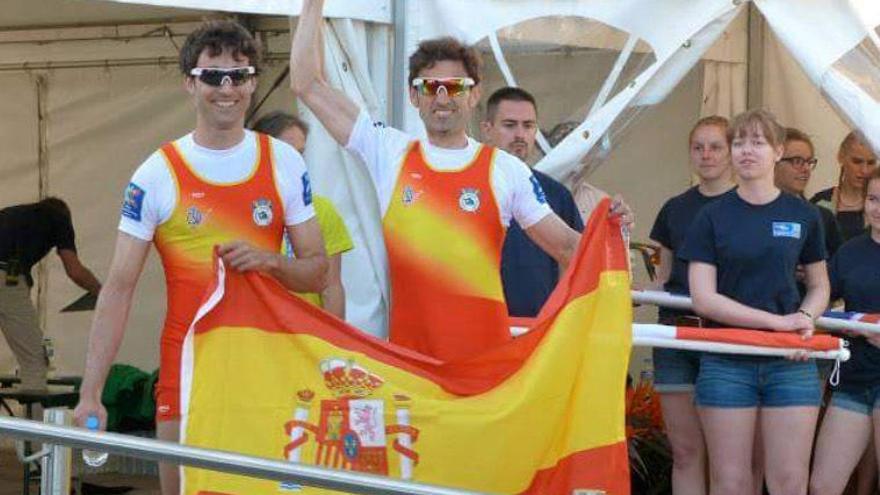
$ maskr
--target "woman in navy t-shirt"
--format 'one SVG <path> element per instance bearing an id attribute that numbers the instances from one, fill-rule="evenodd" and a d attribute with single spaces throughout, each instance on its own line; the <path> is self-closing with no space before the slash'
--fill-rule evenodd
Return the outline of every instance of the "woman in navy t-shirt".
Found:
<path id="1" fill-rule="evenodd" d="M 840 381 L 824 418 L 817 441 L 810 492 L 833 495 L 842 493 L 853 471 L 869 444 L 872 434 L 876 436 L 880 428 L 880 344 L 880 334 L 871 334 L 866 337 L 854 337 L 850 339 L 851 359 L 841 365 Z M 870 228 L 869 232 L 848 241 L 839 250 L 832 260 L 829 269 L 833 299 L 843 298 L 846 311 L 865 313 L 880 313 L 880 170 L 875 169 L 867 184 L 864 213 Z M 873 448 L 880 446 L 876 440 Z"/>
<path id="2" fill-rule="evenodd" d="M 733 166 L 740 187 L 701 209 L 678 256 L 689 262 L 689 283 L 695 311 L 718 327 L 740 327 L 799 333 L 807 339 L 814 331 L 813 319 L 825 310 L 830 292 L 826 268 L 824 242 L 817 210 L 794 196 L 781 192 L 774 184 L 774 165 L 783 155 L 784 130 L 767 111 L 753 110 L 735 117 L 728 132 Z M 711 494 L 716 495 L 754 493 L 752 467 L 755 433 L 758 428 L 764 445 L 766 481 L 771 494 L 806 493 L 810 454 L 820 398 L 819 381 L 815 361 L 704 353 L 701 360 L 695 395 L 709 454 Z M 804 265 L 806 293 L 802 301 L 795 280 L 795 268 Z"/>
<path id="3" fill-rule="evenodd" d="M 688 295 L 687 263 L 676 257 L 676 253 L 683 243 L 688 230 L 696 215 L 703 206 L 717 199 L 732 188 L 729 147 L 726 134 L 729 123 L 725 117 L 711 116 L 700 119 L 691 131 L 689 138 L 689 154 L 692 171 L 699 178 L 699 184 L 666 201 L 658 214 L 650 235 L 651 239 L 660 244 L 660 263 L 657 269 L 657 281 L 663 284 L 663 289 L 671 293 Z M 699 369 L 700 352 L 656 347 L 653 350 L 654 388 L 659 393 L 666 434 L 671 444 L 673 458 L 672 485 L 673 493 L 706 494 L 706 449 L 696 410 L 693 403 L 693 393 Z M 660 307 L 659 322 L 666 325 L 683 326 L 699 326 L 699 321 L 692 312 Z"/>

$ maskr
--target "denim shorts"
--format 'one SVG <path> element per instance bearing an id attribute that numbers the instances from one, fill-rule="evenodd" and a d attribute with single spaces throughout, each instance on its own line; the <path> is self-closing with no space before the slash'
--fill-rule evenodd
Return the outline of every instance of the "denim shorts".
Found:
<path id="1" fill-rule="evenodd" d="M 654 347 L 652 352 L 653 356 L 654 380 L 654 389 L 660 393 L 693 392 L 699 371 L 701 352 L 676 349 Z"/>
<path id="2" fill-rule="evenodd" d="M 703 407 L 730 408 L 819 406 L 821 399 L 818 374 L 815 361 L 799 362 L 791 361 L 781 357 L 762 357 L 727 355 L 704 353 L 701 360 L 695 395 L 696 405 Z"/>
<path id="3" fill-rule="evenodd" d="M 832 395 L 831 406 L 840 408 L 870 416 L 872 415 L 874 409 L 880 408 L 880 386 L 866 387 L 858 392 L 850 390 L 843 391 L 841 390 L 835 390 Z"/>

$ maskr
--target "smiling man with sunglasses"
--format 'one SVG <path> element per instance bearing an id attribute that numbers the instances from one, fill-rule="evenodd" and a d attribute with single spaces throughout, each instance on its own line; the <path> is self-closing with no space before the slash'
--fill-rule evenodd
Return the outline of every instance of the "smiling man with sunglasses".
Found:
<path id="1" fill-rule="evenodd" d="M 323 288 L 327 264 L 321 234 L 314 216 L 309 178 L 300 154 L 283 142 L 244 129 L 245 115 L 255 89 L 259 63 L 259 48 L 250 33 L 234 21 L 208 21 L 190 34 L 180 52 L 180 67 L 184 75 L 184 85 L 196 109 L 196 127 L 192 132 L 159 148 L 136 171 L 124 194 L 118 240 L 106 284 L 99 298 L 89 340 L 86 366 L 75 418 L 81 426 L 93 415 L 105 426 L 106 412 L 100 402 L 105 379 L 122 339 L 135 288 L 151 243 L 155 243 L 163 263 L 167 288 L 167 313 L 161 337 L 159 380 L 156 389 L 157 436 L 162 440 L 178 441 L 180 423 L 180 371 L 183 340 L 213 274 L 212 258 L 215 245 L 229 269 L 266 272 L 295 292 L 320 292 Z M 179 494 L 179 474 L 175 465 L 161 464 L 159 468 L 163 495 Z M 285 230 L 292 241 L 296 260 L 279 254 Z"/>
<path id="2" fill-rule="evenodd" d="M 515 219 L 533 241 L 565 267 L 579 242 L 579 234 L 552 213 L 540 185 L 523 162 L 508 153 L 483 145 L 467 136 L 466 127 L 480 98 L 480 61 L 477 51 L 449 37 L 424 41 L 409 59 L 409 100 L 418 110 L 428 135 L 421 139 L 371 121 L 369 115 L 326 81 L 323 75 L 321 41 L 323 0 L 305 0 L 291 50 L 291 89 L 313 112 L 336 141 L 365 162 L 379 199 L 389 263 L 391 284 L 390 341 L 446 361 L 462 360 L 510 340 L 506 309 L 500 276 L 500 257 L 506 228 Z M 494 328 L 493 332 L 474 332 L 474 322 L 480 322 L 480 328 Z"/>

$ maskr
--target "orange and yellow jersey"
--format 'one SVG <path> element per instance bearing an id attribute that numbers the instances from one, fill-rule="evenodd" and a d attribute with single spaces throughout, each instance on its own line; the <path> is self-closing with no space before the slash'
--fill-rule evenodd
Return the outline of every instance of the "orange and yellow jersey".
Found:
<path id="1" fill-rule="evenodd" d="M 454 360 L 475 354 L 511 339 L 507 325 L 507 312 L 500 276 L 500 262 L 505 230 L 500 221 L 499 208 L 491 186 L 491 180 L 495 149 L 483 144 L 472 161 L 458 170 L 444 171 L 432 167 L 425 158 L 419 142 L 414 140 L 404 158 L 383 223 L 383 230 L 389 258 L 391 288 L 390 341 L 442 360 Z M 480 322 L 480 332 L 472 332 L 473 322 Z M 486 324 L 495 320 L 496 325 Z"/>
<path id="2" fill-rule="evenodd" d="M 182 342 L 213 275 L 212 257 L 215 246 L 236 240 L 244 240 L 261 249 L 274 252 L 279 250 L 285 226 L 285 218 L 283 204 L 274 179 L 272 149 L 268 136 L 257 134 L 258 146 L 257 161 L 250 176 L 239 182 L 218 184 L 199 176 L 173 142 L 163 146 L 161 150 L 176 184 L 177 196 L 176 205 L 169 219 L 157 227 L 154 241 L 163 263 L 167 289 L 167 311 L 161 339 L 158 413 L 160 418 L 167 415 L 174 417 L 178 414 L 178 392 Z M 161 397 L 166 390 L 168 397 Z"/>

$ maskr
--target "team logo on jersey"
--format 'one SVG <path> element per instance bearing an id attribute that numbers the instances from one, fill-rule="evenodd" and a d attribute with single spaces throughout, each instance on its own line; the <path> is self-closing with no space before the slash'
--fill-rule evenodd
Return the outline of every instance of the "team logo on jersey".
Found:
<path id="1" fill-rule="evenodd" d="M 255 224 L 260 227 L 265 227 L 269 225 L 273 219 L 272 201 L 265 199 L 258 199 L 252 203 L 252 216 Z"/>
<path id="2" fill-rule="evenodd" d="M 468 213 L 476 213 L 479 209 L 481 205 L 479 189 L 473 188 L 462 188 L 459 200 L 459 205 L 460 209 Z"/>
<path id="3" fill-rule="evenodd" d="M 192 227 L 196 227 L 200 226 L 203 222 L 204 218 L 204 214 L 195 206 L 192 206 L 187 209 L 186 220 L 187 224 Z"/>
<path id="4" fill-rule="evenodd" d="M 786 237 L 800 239 L 801 237 L 801 224 L 794 222 L 772 222 L 772 231 L 773 237 Z"/>
<path id="5" fill-rule="evenodd" d="M 540 183 L 535 175 L 531 175 L 530 180 L 532 184 L 534 194 L 536 198 L 539 203 L 544 204 L 547 202 L 546 195 Z"/>
<path id="6" fill-rule="evenodd" d="M 409 206 L 415 202 L 422 195 L 422 191 L 418 191 L 414 190 L 412 186 L 406 185 L 403 189 L 401 196 L 402 196 L 402 201 L 405 206 Z"/>
<path id="7" fill-rule="evenodd" d="M 122 216 L 129 218 L 136 221 L 140 222 L 142 217 L 142 209 L 145 196 L 145 191 L 139 186 L 132 182 L 127 187 L 124 194 L 124 198 L 122 208 Z"/>

